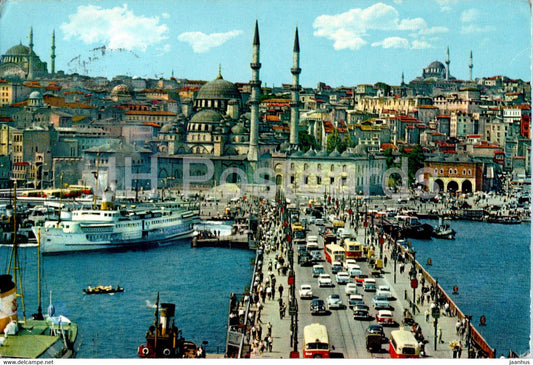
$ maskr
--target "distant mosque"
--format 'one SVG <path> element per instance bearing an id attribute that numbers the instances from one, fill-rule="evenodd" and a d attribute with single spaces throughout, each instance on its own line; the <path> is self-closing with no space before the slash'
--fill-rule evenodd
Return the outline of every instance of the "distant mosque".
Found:
<path id="1" fill-rule="evenodd" d="M 416 78 L 415 81 L 453 81 L 458 80 L 453 76 L 451 76 L 450 71 L 450 67 L 449 46 L 446 52 L 446 56 L 445 65 L 438 61 L 434 61 L 422 70 L 422 75 Z M 470 61 L 468 66 L 469 70 L 469 77 L 470 81 L 472 80 L 473 60 L 472 56 L 472 52 L 470 52 Z"/>
<path id="2" fill-rule="evenodd" d="M 47 63 L 42 61 L 33 49 L 33 30 L 31 27 L 29 38 L 29 46 L 22 45 L 21 43 L 8 49 L 4 55 L 0 56 L 0 78 L 8 79 L 15 78 L 26 80 L 30 80 L 47 76 L 49 75 Z M 50 74 L 55 74 L 55 31 L 52 35 L 51 56 L 51 67 Z"/>

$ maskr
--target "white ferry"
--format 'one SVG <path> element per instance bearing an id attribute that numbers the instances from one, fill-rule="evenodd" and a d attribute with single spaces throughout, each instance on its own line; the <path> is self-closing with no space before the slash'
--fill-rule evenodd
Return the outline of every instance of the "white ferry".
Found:
<path id="1" fill-rule="evenodd" d="M 72 211 L 72 216 L 70 220 L 54 221 L 46 221 L 42 227 L 31 227 L 36 237 L 40 229 L 40 244 L 42 253 L 47 254 L 83 251 L 130 249 L 131 248 L 156 246 L 173 239 L 192 237 L 194 233 L 193 224 L 198 220 L 198 214 L 183 207 L 169 204 L 154 206 L 144 210 L 112 210 L 112 206 L 102 203 L 102 209 L 80 209 Z"/>

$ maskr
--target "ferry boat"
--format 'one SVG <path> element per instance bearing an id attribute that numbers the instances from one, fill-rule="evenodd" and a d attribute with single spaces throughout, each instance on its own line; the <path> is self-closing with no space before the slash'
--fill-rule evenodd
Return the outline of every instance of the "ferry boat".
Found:
<path id="1" fill-rule="evenodd" d="M 80 209 L 72 211 L 71 220 L 46 221 L 41 230 L 42 237 L 41 250 L 44 254 L 51 254 L 82 251 L 111 250 L 118 250 L 149 247 L 161 245 L 170 240 L 192 237 L 194 233 L 193 225 L 198 218 L 198 213 L 178 204 L 166 203 L 139 208 L 121 209 L 114 210 L 111 202 L 103 201 L 100 209 Z M 40 227 L 32 227 L 32 231 L 36 232 Z"/>

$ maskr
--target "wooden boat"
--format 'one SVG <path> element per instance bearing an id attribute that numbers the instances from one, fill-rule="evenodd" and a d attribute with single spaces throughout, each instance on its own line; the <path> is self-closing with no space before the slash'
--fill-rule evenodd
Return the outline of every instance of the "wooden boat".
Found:
<path id="1" fill-rule="evenodd" d="M 447 224 L 443 224 L 442 219 L 443 218 L 439 218 L 439 225 L 435 227 L 432 233 L 433 237 L 437 238 L 454 240 L 455 238 L 456 231 L 450 227 L 451 226 Z"/>
<path id="2" fill-rule="evenodd" d="M 146 344 L 142 344 L 137 348 L 138 356 L 142 358 L 190 358 L 205 357 L 205 351 L 202 346 L 198 347 L 195 343 L 185 340 L 182 336 L 181 331 L 174 324 L 173 318 L 175 313 L 175 304 L 167 303 L 163 303 L 159 304 L 159 292 L 155 305 L 155 320 L 146 333 Z"/>
<path id="3" fill-rule="evenodd" d="M 85 289 L 82 291 L 86 294 L 112 294 L 125 291 L 123 290 L 125 289 L 117 285 L 116 287 L 98 285 L 100 286 L 93 287 L 89 286 Z"/>

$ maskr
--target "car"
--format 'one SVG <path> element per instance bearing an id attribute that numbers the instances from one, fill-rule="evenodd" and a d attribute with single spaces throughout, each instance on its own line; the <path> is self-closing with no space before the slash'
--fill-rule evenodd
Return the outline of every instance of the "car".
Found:
<path id="1" fill-rule="evenodd" d="M 378 323 L 382 323 L 384 325 L 394 325 L 394 321 L 392 313 L 390 310 L 379 310 L 377 314 L 376 315 L 376 320 Z"/>
<path id="2" fill-rule="evenodd" d="M 309 223 L 311 224 L 315 224 L 316 220 L 316 217 L 312 216 L 310 216 L 309 219 Z"/>
<path id="3" fill-rule="evenodd" d="M 345 270 L 349 272 L 351 270 L 349 269 L 355 268 L 360 269 L 360 267 L 355 259 L 346 259 L 344 263 L 343 264 Z"/>
<path id="4" fill-rule="evenodd" d="M 354 277 L 354 278 L 358 277 L 363 274 L 362 273 L 361 269 L 356 268 L 352 268 L 348 270 L 350 277 Z"/>
<path id="5" fill-rule="evenodd" d="M 350 277 L 347 272 L 342 271 L 340 272 L 339 272 L 335 275 L 336 281 L 339 285 L 348 284 L 349 283 Z"/>
<path id="6" fill-rule="evenodd" d="M 333 274 L 335 274 L 343 270 L 341 263 L 337 261 L 333 261 L 332 263 L 331 270 Z"/>
<path id="7" fill-rule="evenodd" d="M 369 319 L 369 314 L 368 307 L 366 306 L 355 306 L 353 309 L 353 315 L 354 319 L 361 320 L 365 320 Z"/>
<path id="8" fill-rule="evenodd" d="M 376 294 L 377 295 L 385 296 L 387 299 L 392 298 L 392 294 L 390 289 L 388 285 L 379 285 L 377 289 Z"/>
<path id="9" fill-rule="evenodd" d="M 321 287 L 330 287 L 334 286 L 329 274 L 320 274 L 318 278 L 318 286 Z"/>
<path id="10" fill-rule="evenodd" d="M 377 295 L 372 298 L 372 302 L 374 309 L 379 310 L 384 309 L 388 310 L 392 310 L 392 307 L 389 302 L 386 296 L 381 295 Z"/>
<path id="11" fill-rule="evenodd" d="M 363 285 L 363 281 L 367 278 L 368 278 L 368 275 L 364 274 L 359 274 L 359 275 L 355 277 L 355 282 L 356 280 L 357 285 L 361 286 Z"/>
<path id="12" fill-rule="evenodd" d="M 324 267 L 321 265 L 313 265 L 312 271 L 313 277 L 317 277 L 321 274 L 324 274 L 325 272 Z"/>
<path id="13" fill-rule="evenodd" d="M 384 338 L 386 337 L 383 326 L 379 324 L 371 324 L 367 327 L 366 332 L 367 334 L 371 334 L 369 333 L 376 334 L 380 334 L 382 338 Z"/>
<path id="14" fill-rule="evenodd" d="M 311 256 L 311 260 L 315 262 L 317 262 L 324 261 L 322 257 L 321 252 L 316 250 L 312 250 L 314 251 L 310 251 Z"/>
<path id="15" fill-rule="evenodd" d="M 345 294 L 348 295 L 353 294 L 357 294 L 357 285 L 354 283 L 347 283 L 345 289 Z"/>
<path id="16" fill-rule="evenodd" d="M 310 309 L 311 315 L 324 314 L 328 313 L 326 309 L 326 306 L 323 300 L 321 299 L 313 299 L 310 305 Z"/>
<path id="17" fill-rule="evenodd" d="M 376 283 L 375 279 L 370 278 L 366 278 L 363 282 L 363 290 L 366 292 L 375 292 L 376 290 Z"/>
<path id="18" fill-rule="evenodd" d="M 358 305 L 364 305 L 363 298 L 361 295 L 353 294 L 349 296 L 348 304 L 349 308 L 353 308 Z"/>
<path id="19" fill-rule="evenodd" d="M 320 226 L 324 226 L 324 220 L 322 219 L 316 219 L 315 221 L 315 225 Z"/>
<path id="20" fill-rule="evenodd" d="M 308 299 L 313 298 L 312 288 L 311 285 L 307 284 L 302 284 L 300 287 L 299 291 L 299 295 L 301 299 Z"/>
<path id="21" fill-rule="evenodd" d="M 340 294 L 330 294 L 327 299 L 326 301 L 327 303 L 327 307 L 329 310 L 332 309 L 339 309 L 343 308 L 342 300 L 341 299 L 339 295 Z"/>

